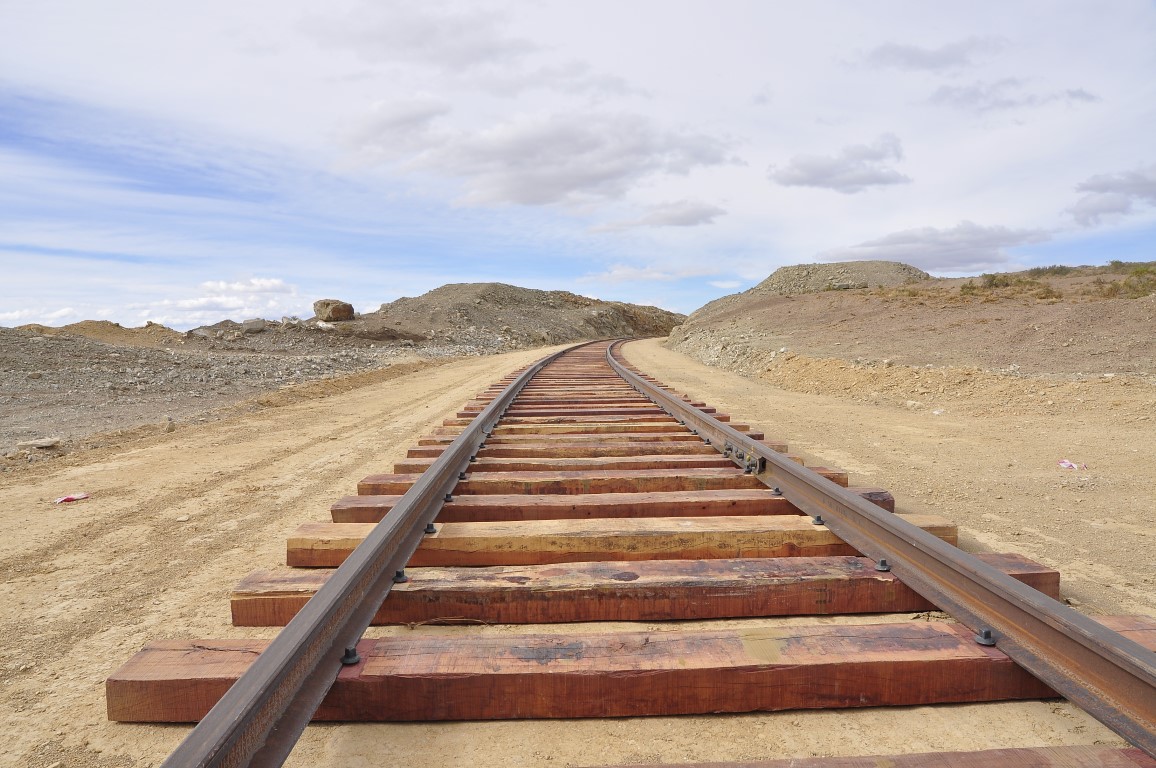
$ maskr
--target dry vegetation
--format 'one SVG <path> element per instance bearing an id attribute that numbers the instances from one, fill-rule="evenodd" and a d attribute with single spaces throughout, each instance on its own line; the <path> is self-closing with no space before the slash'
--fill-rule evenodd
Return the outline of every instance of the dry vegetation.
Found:
<path id="1" fill-rule="evenodd" d="M 974 298 L 989 302 L 1012 298 L 1030 298 L 1042 301 L 1058 300 L 1066 297 L 1091 299 L 1140 298 L 1156 293 L 1156 262 L 1134 262 L 1112 261 L 1106 266 L 1097 267 L 1056 265 L 1032 268 L 1018 273 L 988 273 L 963 281 L 939 281 L 943 284 L 923 284 L 875 290 L 877 294 L 885 297 Z M 1063 287 L 1057 284 L 1062 277 Z"/>

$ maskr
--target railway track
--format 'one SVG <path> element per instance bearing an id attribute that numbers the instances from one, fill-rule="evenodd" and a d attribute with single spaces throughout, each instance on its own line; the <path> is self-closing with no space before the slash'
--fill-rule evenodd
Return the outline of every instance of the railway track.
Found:
<path id="1" fill-rule="evenodd" d="M 1127 750 L 1094 747 L 965 753 L 939 758 L 944 765 L 1156 765 L 1156 621 L 1139 616 L 1092 621 L 1057 602 L 1059 574 L 1015 555 L 970 556 L 955 548 L 955 527 L 940 517 L 895 514 L 891 495 L 881 489 L 848 487 L 846 472 L 802 465 L 779 443 L 666 389 L 623 363 L 611 344 L 595 342 L 553 356 L 496 384 L 413 448 L 392 474 L 370 476 L 332 508 L 332 521 L 305 525 L 287 540 L 287 568 L 245 576 L 231 598 L 234 624 L 286 627 L 274 641 L 188 640 L 151 643 L 106 682 L 109 718 L 129 722 L 200 722 L 165 765 L 280 765 L 309 720 L 392 721 L 626 716 L 992 701 L 1066 695 L 1139 748 Z M 860 621 L 779 627 L 572 633 L 565 623 L 915 612 L 944 609 L 957 621 Z M 372 624 L 470 623 L 543 625 L 533 634 L 431 635 L 362 639 Z"/>

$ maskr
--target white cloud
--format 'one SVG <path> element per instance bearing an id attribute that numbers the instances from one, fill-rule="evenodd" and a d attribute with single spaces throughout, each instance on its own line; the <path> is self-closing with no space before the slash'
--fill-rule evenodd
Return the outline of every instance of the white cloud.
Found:
<path id="1" fill-rule="evenodd" d="M 248 280 L 235 282 L 219 281 L 208 281 L 200 284 L 201 288 L 211 291 L 218 291 L 258 293 L 296 293 L 296 288 L 279 278 L 249 278 Z"/>
<path id="2" fill-rule="evenodd" d="M 712 224 L 717 217 L 727 214 L 725 209 L 698 201 L 683 200 L 654 206 L 645 214 L 638 218 L 609 223 L 592 229 L 596 232 L 615 232 L 638 228 L 661 227 L 688 227 Z"/>
<path id="3" fill-rule="evenodd" d="M 71 307 L 67 307 L 54 310 L 48 310 L 44 308 L 34 309 L 25 309 L 0 312 L 0 322 L 22 323 L 36 322 L 46 324 L 69 318 L 78 317 L 78 311 Z"/>
<path id="4" fill-rule="evenodd" d="M 949 106 L 978 113 L 1012 110 L 1060 102 L 1069 104 L 1098 102 L 1100 98 L 1082 88 L 1074 88 L 1046 93 L 1033 93 L 1026 90 L 1026 84 L 1018 78 L 1005 78 L 994 82 L 977 82 L 964 86 L 942 86 L 933 93 L 930 100 L 933 104 Z"/>
<path id="5" fill-rule="evenodd" d="M 925 227 L 900 231 L 853 246 L 831 250 L 819 254 L 820 261 L 886 260 L 903 262 L 930 272 L 947 273 L 972 273 L 1006 266 L 1011 260 L 1005 249 L 1049 240 L 1049 234 L 1041 230 L 1013 229 L 1003 226 L 982 226 L 969 221 L 964 221 L 949 229 Z"/>
<path id="6" fill-rule="evenodd" d="M 395 157 L 409 151 L 420 151 L 428 141 L 428 136 L 436 120 L 450 113 L 450 105 L 443 100 L 427 96 L 392 102 L 378 103 L 364 119 L 349 133 L 348 142 L 360 150 L 374 153 L 386 157 Z"/>
<path id="7" fill-rule="evenodd" d="M 906 44 L 888 43 L 877 47 L 868 52 L 862 57 L 862 61 L 868 65 L 914 71 L 925 71 L 942 72 L 961 69 L 970 66 L 974 57 L 978 54 L 997 54 L 1008 46 L 1008 42 L 1002 38 L 990 37 L 970 37 L 963 40 L 945 44 L 935 48 L 928 48 Z"/>
<path id="8" fill-rule="evenodd" d="M 1156 164 L 1123 173 L 1095 175 L 1076 186 L 1076 191 L 1087 193 L 1067 211 L 1079 224 L 1090 227 L 1101 225 L 1103 216 L 1116 215 L 1126 215 L 1132 213 L 1136 202 L 1156 205 Z"/>
<path id="9" fill-rule="evenodd" d="M 1076 222 L 1085 227 L 1099 226 L 1107 216 L 1124 216 L 1133 212 L 1133 197 L 1124 193 L 1110 192 L 1098 192 L 1083 196 L 1071 207 L 1066 212 L 1070 214 Z"/>
<path id="10" fill-rule="evenodd" d="M 645 90 L 631 84 L 624 78 L 616 75 L 600 74 L 584 61 L 574 60 L 563 63 L 516 69 L 512 68 L 492 72 L 478 71 L 463 73 L 462 78 L 464 82 L 472 83 L 499 97 L 516 97 L 528 91 L 561 91 L 573 94 L 585 94 L 598 101 L 615 96 L 649 96 Z"/>
<path id="11" fill-rule="evenodd" d="M 518 116 L 473 132 L 438 132 L 428 120 L 419 138 L 411 121 L 402 132 L 378 122 L 376 132 L 367 125 L 360 130 L 361 148 L 392 159 L 408 169 L 429 171 L 464 182 L 467 202 L 475 204 L 497 204 L 546 205 L 560 203 L 579 203 L 618 198 L 643 181 L 661 175 L 685 175 L 696 168 L 733 163 L 724 142 L 705 134 L 667 130 L 641 115 L 621 113 L 571 114 Z"/>
<path id="12" fill-rule="evenodd" d="M 900 161 L 904 157 L 900 140 L 892 134 L 883 134 L 871 144 L 858 144 L 846 146 L 837 155 L 797 155 L 783 168 L 770 167 L 767 177 L 781 185 L 826 188 L 845 194 L 855 194 L 869 187 L 910 183 L 910 178 L 887 166 L 889 162 Z"/>
<path id="13" fill-rule="evenodd" d="M 617 284 L 634 282 L 643 283 L 654 281 L 661 282 L 674 282 L 685 278 L 702 276 L 714 272 L 713 268 L 691 267 L 675 269 L 665 269 L 651 266 L 641 267 L 625 264 L 614 264 L 605 271 L 598 273 L 591 273 L 581 276 L 577 281 L 581 283 L 592 283 Z"/>
<path id="14" fill-rule="evenodd" d="M 500 13 L 438 2 L 415 4 L 403 2 L 375 2 L 362 4 L 348 13 L 310 16 L 302 24 L 303 31 L 325 46 L 350 50 L 369 61 L 402 61 L 451 70 L 466 70 L 473 67 L 505 64 L 539 49 L 532 41 L 506 33 L 507 17 Z"/>
<path id="15" fill-rule="evenodd" d="M 598 73 L 588 62 L 576 59 L 535 63 L 551 53 L 533 40 L 510 32 L 511 14 L 459 4 L 439 2 L 422 3 L 380 2 L 363 4 L 343 15 L 330 14 L 308 18 L 301 29 L 326 48 L 351 51 L 364 60 L 380 65 L 402 67 L 412 77 L 415 66 L 500 97 L 514 97 L 533 90 L 588 94 L 598 98 L 614 95 L 645 95 L 643 91 L 618 75 Z"/>
<path id="16" fill-rule="evenodd" d="M 208 281 L 200 283 L 198 287 L 204 294 L 181 297 L 179 290 L 176 297 L 156 298 L 130 303 L 126 307 L 139 321 L 152 320 L 180 329 L 186 329 L 199 325 L 215 323 L 226 318 L 237 320 L 259 317 L 274 319 L 304 312 L 307 301 L 298 295 L 296 287 L 279 278 L 251 278 L 241 281 Z"/>
<path id="17" fill-rule="evenodd" d="M 708 281 L 708 284 L 716 288 L 727 290 L 732 290 L 739 287 L 744 284 L 740 281 L 734 280 L 728 280 L 724 281 Z"/>

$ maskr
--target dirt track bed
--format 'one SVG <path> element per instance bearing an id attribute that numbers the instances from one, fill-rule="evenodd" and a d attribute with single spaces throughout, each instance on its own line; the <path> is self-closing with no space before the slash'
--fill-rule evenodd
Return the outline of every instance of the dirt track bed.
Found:
<path id="1" fill-rule="evenodd" d="M 105 722 L 103 677 L 150 638 L 252 636 L 261 632 L 230 626 L 227 593 L 252 568 L 284 562 L 283 538 L 300 523 L 317 518 L 334 499 L 351 493 L 358 479 L 393 464 L 419 436 L 500 375 L 545 353 L 537 350 L 452 362 L 436 369 L 296 402 L 142 436 L 0 477 L 3 607 L 0 611 L 0 721 L 10 743 L 1 765 L 156 766 L 188 730 L 182 727 L 126 726 Z M 627 359 L 668 382 L 699 395 L 823 464 L 842 466 L 858 479 L 893 490 L 903 511 L 939 513 L 959 523 L 965 549 L 1019 551 L 1063 571 L 1063 593 L 1091 613 L 1156 613 L 1153 458 L 1156 449 L 1150 423 L 1106 425 L 1093 414 L 1061 423 L 1032 409 L 997 421 L 957 414 L 936 416 L 885 403 L 869 404 L 847 397 L 790 392 L 702 366 L 651 341 L 628 345 Z M 328 726 L 309 729 L 291 765 L 586 765 L 608 762 L 719 760 L 811 755 L 885 753 L 1069 743 L 1121 742 L 1089 718 L 1064 702 L 1037 702 L 979 706 L 921 708 L 914 728 L 906 711 L 798 712 L 727 717 L 425 725 Z M 93 492 L 89 501 L 53 506 L 52 498 L 77 489 Z M 1059 457 L 1087 463 L 1087 469 L 1061 470 Z M 453 632 L 453 627 L 427 627 L 424 632 Z"/>

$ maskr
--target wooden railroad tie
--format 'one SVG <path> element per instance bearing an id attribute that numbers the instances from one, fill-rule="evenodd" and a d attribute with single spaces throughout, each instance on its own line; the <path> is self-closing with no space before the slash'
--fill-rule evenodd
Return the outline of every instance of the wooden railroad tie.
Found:
<path id="1" fill-rule="evenodd" d="M 734 516 L 659 518 L 602 518 L 505 522 L 443 523 L 424 539 L 409 563 L 413 566 L 491 566 L 612 560 L 701 559 L 756 557 L 765 558 L 860 554 L 821 525 L 815 525 L 809 517 L 796 515 Z M 287 542 L 287 565 L 300 567 L 337 567 L 371 531 L 374 524 L 315 522 L 302 524 Z M 944 517 L 929 515 L 906 515 L 904 519 L 954 545 L 957 540 L 957 527 Z"/>
<path id="2" fill-rule="evenodd" d="M 972 632 L 954 623 L 904 621 L 899 623 L 821 625 L 717 630 L 521 635 L 408 635 L 363 641 L 357 646 L 361 661 L 342 670 L 314 719 L 326 721 L 412 721 L 598 717 L 762 711 L 807 708 L 898 706 L 1046 698 L 1056 694 L 996 649 L 975 643 Z M 107 681 L 110 719 L 139 722 L 190 722 L 199 719 L 262 651 L 265 640 L 164 640 L 150 643 Z M 1156 649 L 1156 619 L 1143 617 L 1100 618 L 1103 623 Z"/>
<path id="3" fill-rule="evenodd" d="M 798 508 L 767 487 L 690 492 L 611 493 L 559 495 L 494 494 L 456 497 L 442 507 L 437 519 L 441 522 L 467 522 L 628 517 L 771 515 L 800 515 Z M 394 495 L 363 495 L 344 497 L 331 506 L 331 517 L 334 522 L 379 522 L 402 496 Z M 889 492 L 875 488 L 848 488 L 887 511 L 895 512 L 895 500 Z"/>
<path id="4" fill-rule="evenodd" d="M 866 557 L 823 557 L 581 562 L 566 564 L 488 567 L 426 567 L 406 569 L 410 581 L 396 585 L 373 619 L 375 624 L 458 623 L 465 621 L 515 624 L 608 621 L 660 621 L 675 616 L 685 620 L 779 616 L 914 612 L 931 610 L 935 607 Z M 232 623 L 239 626 L 283 626 L 330 577 L 331 568 L 256 570 L 239 583 L 231 595 Z M 987 554 L 979 556 L 987 563 L 1054 598 L 1059 598 L 1059 573 L 1015 554 Z"/>

